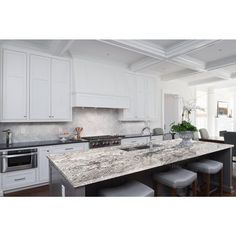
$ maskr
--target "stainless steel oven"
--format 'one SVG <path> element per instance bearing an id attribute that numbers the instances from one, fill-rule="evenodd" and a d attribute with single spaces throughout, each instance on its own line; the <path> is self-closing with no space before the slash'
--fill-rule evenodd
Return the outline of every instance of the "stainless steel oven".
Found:
<path id="1" fill-rule="evenodd" d="M 18 150 L 13 150 L 1 151 L 0 154 L 0 172 L 2 173 L 20 170 L 35 168 L 37 167 L 37 149 L 16 149 Z"/>

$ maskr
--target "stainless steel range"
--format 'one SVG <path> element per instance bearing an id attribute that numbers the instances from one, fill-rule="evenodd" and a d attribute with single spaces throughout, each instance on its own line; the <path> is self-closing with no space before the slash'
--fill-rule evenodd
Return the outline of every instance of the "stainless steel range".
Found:
<path id="1" fill-rule="evenodd" d="M 106 135 L 102 136 L 96 136 L 86 137 L 82 138 L 88 141 L 89 141 L 89 147 L 91 148 L 95 148 L 111 146 L 121 145 L 121 137 L 119 136 Z"/>

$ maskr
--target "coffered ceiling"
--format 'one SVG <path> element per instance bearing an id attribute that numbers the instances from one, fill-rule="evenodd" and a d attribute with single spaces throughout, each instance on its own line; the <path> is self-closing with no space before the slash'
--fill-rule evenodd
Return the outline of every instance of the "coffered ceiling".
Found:
<path id="1" fill-rule="evenodd" d="M 171 40 L 149 40 L 144 40 L 20 40 L 0 41 L 0 44 L 8 43 L 26 46 L 27 45 L 35 49 L 39 49 L 52 54 L 60 56 L 66 55 L 76 57 L 93 58 L 115 64 L 118 64 L 127 68 L 132 71 L 151 74 L 159 76 L 164 81 L 179 80 L 184 81 L 191 86 L 236 86 L 236 40 L 183 40 L 179 39 Z"/>

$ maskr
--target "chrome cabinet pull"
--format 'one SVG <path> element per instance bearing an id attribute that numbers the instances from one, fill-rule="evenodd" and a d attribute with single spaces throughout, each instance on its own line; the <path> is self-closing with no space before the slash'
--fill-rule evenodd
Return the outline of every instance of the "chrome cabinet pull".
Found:
<path id="1" fill-rule="evenodd" d="M 73 150 L 75 148 L 65 148 L 65 150 Z"/>
<path id="2" fill-rule="evenodd" d="M 9 155 L 3 155 L 2 158 L 12 158 L 16 157 L 29 156 L 36 155 L 37 153 L 38 152 L 34 152 L 32 153 L 23 154 Z"/>
<path id="3" fill-rule="evenodd" d="M 14 181 L 21 181 L 27 179 L 25 177 L 23 178 L 14 179 Z"/>

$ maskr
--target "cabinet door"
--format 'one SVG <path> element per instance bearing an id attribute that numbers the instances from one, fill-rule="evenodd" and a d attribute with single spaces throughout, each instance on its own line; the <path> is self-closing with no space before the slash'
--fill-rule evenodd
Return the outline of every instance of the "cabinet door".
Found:
<path id="1" fill-rule="evenodd" d="M 71 104 L 71 88 L 70 90 L 71 73 L 70 62 L 65 60 L 52 59 L 52 81 L 51 86 L 52 84 L 51 90 L 52 94 L 51 95 L 51 106 L 52 110 L 51 113 L 52 119 L 57 120 L 70 120 L 71 118 L 72 107 Z"/>
<path id="2" fill-rule="evenodd" d="M 47 57 L 39 56 L 35 55 L 31 55 L 30 58 L 30 119 L 33 120 L 49 120 L 50 118 L 50 69 L 51 59 Z"/>
<path id="3" fill-rule="evenodd" d="M 3 120 L 8 120 L 8 121 L 12 120 L 23 121 L 27 119 L 27 57 L 25 53 L 8 50 L 4 50 L 3 55 L 3 105 Z"/>
<path id="4" fill-rule="evenodd" d="M 151 78 L 148 78 L 147 81 L 147 89 L 146 93 L 147 103 L 145 107 L 146 109 L 146 118 L 149 120 L 156 120 L 157 118 L 157 110 L 156 93 L 156 86 L 155 79 Z"/>
<path id="5" fill-rule="evenodd" d="M 136 115 L 138 119 L 143 120 L 145 119 L 145 109 L 146 93 L 145 95 L 146 87 L 145 78 L 141 77 L 137 77 L 136 80 L 137 86 L 136 97 L 136 101 L 135 105 Z"/>
<path id="6" fill-rule="evenodd" d="M 136 97 L 137 85 L 136 80 L 133 76 L 128 74 L 129 75 L 126 75 L 127 82 L 126 90 L 127 88 L 126 93 L 129 98 L 129 107 L 128 109 L 124 109 L 123 114 L 122 120 L 134 120 L 138 118 L 136 112 Z"/>
<path id="7" fill-rule="evenodd" d="M 50 149 L 48 148 L 41 148 L 39 149 L 38 162 L 39 178 L 39 182 L 41 183 L 45 182 L 49 182 L 49 161 L 47 157 L 50 153 Z"/>

